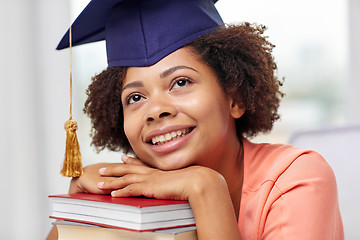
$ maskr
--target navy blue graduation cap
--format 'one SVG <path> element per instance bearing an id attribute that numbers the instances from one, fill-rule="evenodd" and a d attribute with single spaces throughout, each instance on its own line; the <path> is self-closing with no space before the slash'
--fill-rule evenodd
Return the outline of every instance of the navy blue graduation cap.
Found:
<path id="1" fill-rule="evenodd" d="M 106 40 L 107 57 L 109 66 L 150 66 L 157 62 L 167 55 L 183 46 L 198 37 L 213 31 L 223 22 L 219 14 L 214 5 L 217 0 L 92 0 L 77 18 L 72 25 L 72 46 L 103 40 Z M 61 49 L 69 47 L 69 30 L 64 36 L 57 47 L 57 49 Z"/>

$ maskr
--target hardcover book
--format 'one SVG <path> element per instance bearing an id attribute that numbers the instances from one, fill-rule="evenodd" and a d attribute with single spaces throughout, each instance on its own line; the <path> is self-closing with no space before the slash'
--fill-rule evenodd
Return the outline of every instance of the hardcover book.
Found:
<path id="1" fill-rule="evenodd" d="M 82 193 L 73 194 L 53 195 L 49 196 L 52 202 L 53 211 L 50 218 L 62 220 L 68 220 L 76 222 L 93 224 L 100 226 L 138 231 L 152 231 L 162 229 L 175 228 L 189 226 L 194 226 L 195 222 L 191 208 L 187 201 L 168 200 L 151 199 L 143 197 L 131 198 L 115 198 L 108 195 L 99 195 Z"/>

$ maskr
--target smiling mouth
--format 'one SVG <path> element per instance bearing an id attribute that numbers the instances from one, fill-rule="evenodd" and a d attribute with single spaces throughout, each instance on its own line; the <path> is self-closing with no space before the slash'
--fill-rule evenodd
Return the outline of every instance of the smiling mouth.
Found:
<path id="1" fill-rule="evenodd" d="M 190 133 L 194 128 L 195 127 L 190 127 L 190 128 L 174 131 L 167 133 L 163 135 L 159 135 L 152 138 L 151 143 L 154 145 L 161 145 L 174 140 L 182 137 Z"/>

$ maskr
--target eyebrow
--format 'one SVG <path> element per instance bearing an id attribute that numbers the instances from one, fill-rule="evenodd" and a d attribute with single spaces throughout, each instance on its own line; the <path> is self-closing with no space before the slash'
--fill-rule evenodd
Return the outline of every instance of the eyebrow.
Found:
<path id="1" fill-rule="evenodd" d="M 133 81 L 135 82 L 131 82 L 127 84 L 122 88 L 122 93 L 125 89 L 129 88 L 134 87 L 142 87 L 144 86 L 142 82 L 140 81 Z"/>
<path id="2" fill-rule="evenodd" d="M 160 78 L 164 78 L 176 71 L 179 70 L 184 69 L 188 69 L 193 71 L 198 72 L 197 70 L 191 67 L 186 66 L 182 65 L 178 65 L 180 66 L 175 66 L 170 68 L 166 70 L 160 74 Z M 125 89 L 129 88 L 136 87 L 144 87 L 143 82 L 139 81 L 135 81 L 127 84 L 122 88 L 122 93 Z"/>
<path id="3" fill-rule="evenodd" d="M 184 69 L 188 69 L 193 71 L 198 72 L 197 70 L 191 67 L 182 65 L 178 65 L 180 66 L 175 66 L 170 68 L 166 70 L 160 74 L 160 78 L 164 78 L 176 71 L 179 70 Z"/>

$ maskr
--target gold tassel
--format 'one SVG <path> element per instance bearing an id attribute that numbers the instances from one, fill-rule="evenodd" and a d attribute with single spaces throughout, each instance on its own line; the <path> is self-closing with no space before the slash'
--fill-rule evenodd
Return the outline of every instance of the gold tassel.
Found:
<path id="1" fill-rule="evenodd" d="M 65 123 L 64 127 L 66 131 L 66 147 L 64 163 L 63 168 L 61 171 L 61 175 L 68 177 L 78 177 L 82 175 L 83 173 L 82 165 L 81 160 L 81 155 L 78 141 L 76 133 L 77 128 L 78 129 L 76 121 L 74 121 L 70 116 L 70 119 Z"/>
<path id="2" fill-rule="evenodd" d="M 72 66 L 71 62 L 72 58 L 72 52 L 71 27 L 70 25 L 69 32 L 70 58 L 70 116 L 69 120 L 65 123 L 64 127 L 66 131 L 66 146 L 64 163 L 61 172 L 62 175 L 68 177 L 80 177 L 83 173 L 80 149 L 76 133 L 76 131 L 78 128 L 77 123 L 72 118 Z"/>

